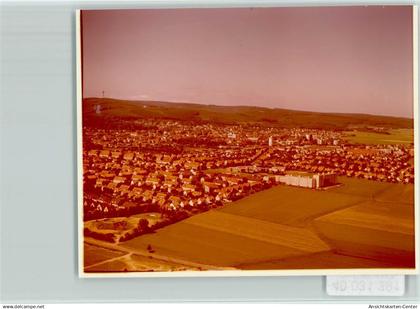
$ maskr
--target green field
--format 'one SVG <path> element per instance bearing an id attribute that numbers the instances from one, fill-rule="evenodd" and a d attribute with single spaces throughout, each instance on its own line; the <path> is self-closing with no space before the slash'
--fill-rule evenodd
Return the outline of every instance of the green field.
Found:
<path id="1" fill-rule="evenodd" d="M 233 267 L 244 269 L 340 268 L 412 267 L 414 252 L 414 225 L 414 186 L 385 183 L 342 177 L 338 178 L 343 185 L 325 190 L 314 190 L 280 185 L 229 204 L 220 209 L 209 211 L 165 227 L 152 234 L 143 235 L 118 245 L 121 249 L 126 251 L 145 250 L 150 245 L 156 254 L 177 260 L 219 267 Z M 136 263 L 126 256 L 122 259 L 113 261 L 101 267 L 122 269 L 123 265 L 129 265 L 129 270 L 143 270 L 151 266 L 144 259 Z"/>
<path id="2" fill-rule="evenodd" d="M 383 144 L 387 145 L 394 144 L 409 144 L 414 142 L 414 129 L 393 129 L 388 131 L 391 134 L 383 134 L 371 132 L 359 131 L 355 131 L 348 134 L 349 136 L 346 136 L 345 139 L 353 143 L 358 143 L 367 145 L 372 144 Z M 355 135 L 351 137 L 350 135 Z"/>

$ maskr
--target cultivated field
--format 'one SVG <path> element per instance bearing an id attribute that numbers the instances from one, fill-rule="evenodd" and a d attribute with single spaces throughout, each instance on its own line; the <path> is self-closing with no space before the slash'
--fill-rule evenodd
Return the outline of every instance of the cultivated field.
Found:
<path id="1" fill-rule="evenodd" d="M 413 219 L 414 215 L 414 210 L 411 205 L 386 202 L 367 201 L 354 207 L 339 211 L 333 213 L 315 220 L 314 224 L 319 233 L 331 243 L 337 252 L 348 255 L 361 257 L 386 262 L 392 261 L 395 265 L 402 267 L 409 265 L 414 266 L 414 223 Z"/>
<path id="2" fill-rule="evenodd" d="M 121 251 L 113 250 L 98 246 L 89 244 L 88 243 L 84 243 L 84 267 L 88 267 L 95 264 L 103 262 L 110 259 L 114 259 L 114 258 L 123 256 L 125 253 Z"/>
<path id="3" fill-rule="evenodd" d="M 269 190 L 263 191 L 227 205 L 219 211 L 250 218 L 254 218 L 266 221 L 271 222 L 300 227 L 306 226 L 312 219 L 333 211 L 351 206 L 361 202 L 365 199 L 363 196 L 353 195 L 346 195 L 337 193 L 338 188 L 326 190 L 314 190 L 283 185 L 279 185 Z M 346 181 L 342 178 L 341 181 Z"/>
<path id="4" fill-rule="evenodd" d="M 248 263 L 237 265 L 238 269 L 249 270 L 258 270 L 265 269 L 269 270 L 288 269 L 338 269 L 361 268 L 375 268 L 379 267 L 390 268 L 400 266 L 390 261 L 391 262 L 378 261 L 370 259 L 351 256 L 335 253 L 333 250 L 329 251 L 304 255 L 296 257 L 269 260 L 255 263 Z"/>
<path id="5" fill-rule="evenodd" d="M 349 136 L 345 137 L 349 142 L 358 143 L 367 145 L 372 144 L 382 144 L 386 145 L 395 144 L 409 144 L 414 142 L 414 129 L 392 129 L 387 132 L 390 134 L 383 134 L 372 132 L 356 131 L 349 133 Z"/>
<path id="6" fill-rule="evenodd" d="M 160 229 L 154 233 L 143 235 L 119 244 L 105 244 L 101 247 L 102 242 L 94 239 L 94 245 L 85 244 L 85 268 L 89 272 L 126 271 L 153 271 L 202 270 L 215 268 L 262 269 L 382 268 L 407 268 L 414 267 L 414 186 L 379 182 L 343 177 L 339 177 L 341 185 L 327 190 L 314 190 L 280 185 L 226 205 L 222 208 L 206 212 Z"/>
<path id="7" fill-rule="evenodd" d="M 187 267 L 174 263 L 163 263 L 154 259 L 146 257 L 140 255 L 130 254 L 125 254 L 125 255 L 115 259 L 108 260 L 103 263 L 99 263 L 86 268 L 86 272 L 110 272 L 133 271 L 140 271 L 144 272 L 153 271 L 178 271 L 187 270 Z"/>
<path id="8" fill-rule="evenodd" d="M 206 212 L 161 229 L 155 233 L 142 236 L 118 245 L 125 249 L 145 249 L 150 245 L 160 255 L 210 265 L 243 269 L 368 268 L 409 268 L 414 266 L 414 227 L 413 186 L 384 183 L 356 179 L 340 178 L 342 186 L 322 191 L 284 186 L 278 186 L 225 206 L 221 209 Z"/>
<path id="9" fill-rule="evenodd" d="M 195 262 L 220 266 L 234 266 L 240 263 L 283 257 L 298 256 L 304 254 L 329 250 L 329 246 L 308 229 L 302 229 L 239 216 L 216 211 L 209 212 L 195 216 L 171 226 L 166 227 L 153 234 L 145 235 L 124 243 L 120 246 L 127 248 L 147 247 L 150 243 L 157 253 L 190 260 Z"/>

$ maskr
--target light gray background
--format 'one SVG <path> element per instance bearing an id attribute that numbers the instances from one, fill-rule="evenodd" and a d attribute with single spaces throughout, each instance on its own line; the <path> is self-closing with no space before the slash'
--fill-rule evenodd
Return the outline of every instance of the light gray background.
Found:
<path id="1" fill-rule="evenodd" d="M 76 107 L 75 10 L 81 8 L 133 8 L 157 6 L 156 2 L 90 2 L 37 3 L 5 2 L 0 3 L 1 84 L 0 93 L 0 203 L 1 207 L 0 302 L 20 303 L 25 302 L 89 302 L 180 301 L 312 301 L 347 301 L 355 298 L 328 297 L 325 293 L 325 281 L 323 277 L 261 277 L 221 278 L 138 278 L 78 279 L 77 271 L 76 143 Z M 193 7 L 256 6 L 254 1 L 221 1 L 198 3 L 193 1 L 159 2 L 159 7 Z M 418 301 L 418 279 L 411 275 L 407 280 L 407 292 L 405 298 L 395 298 L 395 302 Z M 291 5 L 289 2 L 260 1 L 258 6 Z M 314 1 L 298 1 L 294 5 L 320 4 Z M 361 298 L 362 302 L 373 302 L 373 298 Z M 392 301 L 384 297 L 385 302 Z"/>

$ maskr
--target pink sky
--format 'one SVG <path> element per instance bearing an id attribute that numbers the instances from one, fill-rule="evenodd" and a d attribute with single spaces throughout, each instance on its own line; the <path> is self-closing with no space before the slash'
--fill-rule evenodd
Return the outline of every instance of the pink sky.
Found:
<path id="1" fill-rule="evenodd" d="M 83 97 L 101 96 L 104 90 L 106 97 L 135 100 L 155 100 L 223 105 L 248 105 L 328 112 L 365 113 L 409 117 L 413 116 L 412 50 L 412 8 L 408 6 L 365 7 L 272 8 L 240 9 L 103 10 L 82 12 L 83 58 Z"/>

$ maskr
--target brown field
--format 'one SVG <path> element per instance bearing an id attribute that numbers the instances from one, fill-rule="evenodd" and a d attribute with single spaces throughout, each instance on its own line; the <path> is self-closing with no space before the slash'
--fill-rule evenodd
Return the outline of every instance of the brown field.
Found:
<path id="1" fill-rule="evenodd" d="M 227 205 L 220 211 L 241 216 L 253 218 L 271 222 L 300 227 L 306 226 L 312 219 L 327 213 L 354 205 L 361 202 L 366 198 L 361 195 L 347 195 L 336 193 L 341 188 L 336 188 L 324 191 L 280 185 L 271 189 L 257 193 L 231 204 Z M 339 181 L 346 181 L 344 178 Z"/>
<path id="2" fill-rule="evenodd" d="M 249 270 L 259 270 L 264 269 L 268 270 L 289 269 L 339 269 L 362 268 L 390 268 L 399 267 L 400 265 L 391 261 L 381 261 L 339 254 L 332 251 L 326 251 L 328 252 L 323 252 L 288 258 L 271 260 L 253 263 L 237 265 L 238 269 Z"/>
<path id="3" fill-rule="evenodd" d="M 414 129 L 392 129 L 387 131 L 388 134 L 383 134 L 372 132 L 368 132 L 354 131 L 350 133 L 348 137 L 345 138 L 352 143 L 357 143 L 369 145 L 370 144 L 386 144 L 384 145 L 393 144 L 409 144 L 414 142 Z"/>
<path id="4" fill-rule="evenodd" d="M 314 224 L 321 235 L 328 240 L 339 253 L 356 256 L 393 263 L 402 267 L 409 265 L 414 268 L 414 222 L 412 218 L 414 217 L 414 210 L 410 207 L 406 205 L 369 201 L 353 207 L 327 215 L 316 220 Z"/>
<path id="5" fill-rule="evenodd" d="M 166 257 L 162 259 L 146 250 L 132 250 L 120 247 L 114 244 L 108 243 L 104 243 L 98 240 L 91 238 L 85 238 L 84 249 L 84 270 L 87 272 L 103 272 L 148 271 L 170 271 L 193 270 L 202 270 L 203 268 L 192 263 L 183 264 L 182 261 L 178 262 Z"/>
<path id="6" fill-rule="evenodd" d="M 320 239 L 311 231 L 254 219 L 228 214 L 218 211 L 209 211 L 209 212 L 195 216 L 176 224 L 164 228 L 153 234 L 142 236 L 122 244 L 122 247 L 130 248 L 145 247 L 150 243 L 157 253 L 195 261 L 195 262 L 221 266 L 233 266 L 239 263 L 250 262 L 261 259 L 296 256 L 304 254 L 329 250 L 329 246 Z"/>
<path id="7" fill-rule="evenodd" d="M 142 271 L 151 267 L 155 270 L 171 269 L 169 265 L 151 266 L 155 261 L 141 255 L 150 244 L 157 257 L 168 257 L 170 265 L 175 264 L 172 269 L 189 269 L 212 269 L 209 266 L 243 269 L 304 269 L 359 268 L 414 268 L 414 185 L 403 185 L 345 178 L 339 178 L 342 186 L 324 190 L 314 190 L 280 185 L 245 198 L 217 210 L 212 210 L 189 218 L 158 230 L 152 234 L 143 235 L 115 246 L 126 252 L 135 251 L 137 262 L 133 262 L 133 256 L 125 256 L 89 269 L 89 271 Z"/>
<path id="8" fill-rule="evenodd" d="M 85 268 L 95 264 L 103 262 L 110 259 L 123 256 L 125 253 L 121 251 L 113 250 L 98 246 L 90 244 L 89 244 L 85 242 L 84 245 L 84 266 Z"/>
<path id="9" fill-rule="evenodd" d="M 185 270 L 188 268 L 179 264 L 166 262 L 164 263 L 155 259 L 133 254 L 127 254 L 117 259 L 109 260 L 103 263 L 94 265 L 85 269 L 89 272 L 102 272 L 141 271 L 145 272 L 150 271 L 180 271 Z"/>
<path id="10" fill-rule="evenodd" d="M 373 181 L 362 179 L 351 178 L 345 177 L 339 177 L 339 182 L 343 183 L 343 186 L 334 189 L 333 192 L 340 194 L 361 197 L 365 200 L 365 199 L 369 199 L 391 189 L 396 190 L 400 194 L 404 192 L 399 191 L 406 187 L 408 188 L 413 186 L 399 185 L 385 182 Z"/>
<path id="11" fill-rule="evenodd" d="M 220 231 L 201 227 L 185 222 L 181 222 L 164 228 L 155 234 L 144 235 L 120 245 L 126 248 L 136 248 L 141 247 L 146 248 L 147 245 L 151 244 L 158 254 L 188 260 L 206 265 L 210 264 L 216 266 L 227 267 L 235 265 L 244 261 L 253 261 L 261 256 L 270 259 L 280 256 L 285 257 L 301 255 L 301 251 L 290 247 L 275 244 Z"/>

